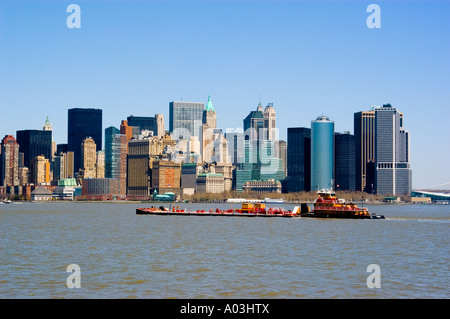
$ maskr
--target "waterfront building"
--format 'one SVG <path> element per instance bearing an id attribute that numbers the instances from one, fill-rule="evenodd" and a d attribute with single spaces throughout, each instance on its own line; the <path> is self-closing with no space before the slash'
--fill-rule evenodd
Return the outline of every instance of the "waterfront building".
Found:
<path id="1" fill-rule="evenodd" d="M 355 147 L 355 190 L 359 191 L 363 191 L 367 183 L 367 164 L 370 162 L 375 160 L 375 113 L 374 109 L 369 111 L 362 111 L 354 113 L 354 125 Z"/>
<path id="2" fill-rule="evenodd" d="M 31 162 L 31 182 L 35 184 L 36 185 L 45 184 L 49 184 L 50 182 L 50 164 L 49 160 L 42 155 L 39 155 L 34 158 Z"/>
<path id="3" fill-rule="evenodd" d="M 16 138 L 19 145 L 19 152 L 23 153 L 23 165 L 30 168 L 31 162 L 36 156 L 42 155 L 50 161 L 52 158 L 52 131 L 36 130 L 20 130 L 16 132 Z"/>
<path id="4" fill-rule="evenodd" d="M 223 193 L 224 191 L 224 178 L 222 174 L 210 172 L 199 173 L 196 182 L 196 193 Z"/>
<path id="5" fill-rule="evenodd" d="M 195 193 L 197 176 L 198 170 L 198 164 L 196 163 L 182 163 L 181 168 L 181 186 L 183 194 L 184 195 L 192 195 Z"/>
<path id="6" fill-rule="evenodd" d="M 233 186 L 233 172 L 234 166 L 230 163 L 228 163 L 220 162 L 215 164 L 215 172 L 222 175 L 224 179 L 224 191 L 227 192 L 231 191 Z"/>
<path id="7" fill-rule="evenodd" d="M 77 184 L 75 179 L 73 178 L 66 178 L 58 181 L 58 186 L 53 189 L 52 195 L 52 199 L 63 200 L 74 200 L 77 194 L 77 189 L 80 196 L 82 192 L 82 191 L 78 185 Z"/>
<path id="8" fill-rule="evenodd" d="M 0 186 L 7 186 L 9 185 L 14 186 L 19 185 L 19 145 L 16 140 L 12 135 L 7 135 L 1 140 L 0 153 Z"/>
<path id="9" fill-rule="evenodd" d="M 159 194 L 163 194 L 168 192 L 172 192 L 180 196 L 181 196 L 181 163 L 177 163 L 173 161 L 169 160 L 158 160 L 153 162 L 153 166 L 151 172 L 151 179 L 152 191 L 155 191 Z"/>
<path id="10" fill-rule="evenodd" d="M 111 200 L 120 198 L 119 189 L 119 180 L 110 178 L 90 178 L 86 179 L 83 179 L 82 194 L 83 198 L 90 200 Z"/>
<path id="11" fill-rule="evenodd" d="M 173 135 L 175 140 L 179 140 L 181 138 L 187 139 L 191 136 L 196 136 L 200 141 L 202 134 L 202 121 L 203 117 L 204 103 L 198 102 L 177 101 L 173 101 L 169 103 L 169 130 Z"/>
<path id="12" fill-rule="evenodd" d="M 409 160 L 409 134 L 403 127 L 403 116 L 397 109 L 389 104 L 386 104 L 375 109 L 375 131 L 376 137 L 375 150 L 376 172 L 376 190 L 378 194 L 388 194 L 396 196 L 403 194 L 411 194 L 411 172 Z"/>
<path id="13" fill-rule="evenodd" d="M 294 127 L 292 128 L 288 128 L 287 133 L 287 191 L 292 192 L 311 191 L 311 129 L 303 127 Z"/>
<path id="14" fill-rule="evenodd" d="M 52 191 L 41 185 L 41 186 L 36 187 L 31 193 L 31 200 L 34 201 L 48 201 L 52 199 Z"/>
<path id="15" fill-rule="evenodd" d="M 97 147 L 95 141 L 91 137 L 87 137 L 82 141 L 81 146 L 81 157 L 82 165 L 80 170 L 80 174 L 83 179 L 92 178 L 97 178 L 97 150 L 96 152 Z"/>
<path id="16" fill-rule="evenodd" d="M 316 120 L 311 122 L 311 190 L 329 189 L 334 186 L 333 183 L 334 176 L 333 175 L 333 161 L 334 145 L 333 141 L 334 127 L 334 122 L 330 121 L 328 117 L 324 116 L 319 116 Z"/>
<path id="17" fill-rule="evenodd" d="M 88 137 L 92 138 L 96 146 L 96 151 L 102 150 L 102 109 L 86 108 L 74 108 L 68 110 L 68 151 L 74 152 L 74 171 L 77 172 L 83 167 L 82 152 L 81 146 L 83 141 Z"/>
<path id="18" fill-rule="evenodd" d="M 343 133 L 335 133 L 334 136 L 335 147 L 334 148 L 335 152 L 334 157 L 335 181 L 334 185 L 336 190 L 346 190 L 355 191 L 355 136 L 350 134 L 350 132 L 345 132 Z"/>
<path id="19" fill-rule="evenodd" d="M 243 191 L 248 191 L 260 193 L 272 192 L 281 193 L 282 186 L 280 181 L 279 180 L 269 179 L 270 180 L 249 181 L 245 182 L 243 186 Z"/>

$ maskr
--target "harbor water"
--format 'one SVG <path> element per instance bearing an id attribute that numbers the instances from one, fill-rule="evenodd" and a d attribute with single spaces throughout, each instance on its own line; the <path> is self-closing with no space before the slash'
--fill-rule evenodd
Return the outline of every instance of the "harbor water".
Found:
<path id="1" fill-rule="evenodd" d="M 295 218 L 267 218 L 168 216 L 136 215 L 136 207 L 148 207 L 153 204 L 125 203 L 0 203 L 0 297 L 4 299 L 25 298 L 213 298 L 444 298 L 450 298 L 450 249 L 450 205 L 368 205 L 369 212 L 386 216 L 385 220 L 350 220 Z M 186 209 L 228 209 L 232 204 L 175 204 Z M 68 265 L 78 265 L 78 287 L 69 288 L 68 278 L 73 274 Z M 376 279 L 369 265 L 376 265 L 378 270 Z M 291 210 L 295 205 L 283 204 L 279 206 Z"/>

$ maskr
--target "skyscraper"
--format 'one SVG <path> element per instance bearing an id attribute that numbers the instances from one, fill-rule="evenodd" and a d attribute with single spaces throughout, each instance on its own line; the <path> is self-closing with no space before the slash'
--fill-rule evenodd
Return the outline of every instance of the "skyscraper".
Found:
<path id="1" fill-rule="evenodd" d="M 88 137 L 88 138 L 84 139 L 81 146 L 82 152 L 81 151 L 82 168 L 80 171 L 82 172 L 82 176 L 84 179 L 89 178 L 97 178 L 97 168 L 96 170 L 97 159 L 96 144 L 92 138 Z"/>
<path id="2" fill-rule="evenodd" d="M 287 146 L 287 192 L 293 192 L 310 191 L 311 187 L 311 128 L 296 127 L 294 128 L 288 128 L 287 137 L 288 137 Z"/>
<path id="3" fill-rule="evenodd" d="M 210 162 L 213 155 L 214 150 L 214 146 L 213 142 L 214 138 L 214 132 L 216 128 L 217 124 L 216 112 L 211 100 L 210 96 L 208 96 L 208 100 L 205 109 L 203 110 L 202 121 L 201 149 L 202 159 L 205 162 Z"/>
<path id="4" fill-rule="evenodd" d="M 52 158 L 52 131 L 36 130 L 21 130 L 16 132 L 17 141 L 19 145 L 19 152 L 24 153 L 23 160 L 23 166 L 30 168 L 31 162 L 36 156 L 42 155 L 50 161 Z"/>
<path id="5" fill-rule="evenodd" d="M 7 135 L 1 140 L 0 159 L 0 186 L 7 186 L 9 185 L 14 186 L 19 185 L 19 145 L 16 140 L 12 135 Z"/>
<path id="6" fill-rule="evenodd" d="M 265 131 L 264 133 L 266 134 L 265 139 L 275 141 L 277 137 L 276 130 L 276 113 L 272 103 L 269 103 L 265 108 L 263 113 L 264 119 L 264 125 Z"/>
<path id="7" fill-rule="evenodd" d="M 375 132 L 376 136 L 375 151 L 376 173 L 376 189 L 378 194 L 383 194 L 398 195 L 405 194 L 409 195 L 411 191 L 411 172 L 409 160 L 409 133 L 403 127 L 403 121 L 402 114 L 394 107 L 389 104 L 386 104 L 381 107 L 375 109 Z"/>
<path id="8" fill-rule="evenodd" d="M 126 195 L 126 163 L 127 149 L 128 143 L 126 135 L 120 133 L 119 129 L 112 126 L 105 129 L 105 177 L 110 178 L 119 179 L 119 194 Z"/>
<path id="9" fill-rule="evenodd" d="M 359 191 L 363 191 L 366 185 L 367 173 L 367 165 L 371 165 L 369 163 L 375 160 L 375 110 L 369 111 L 362 111 L 354 113 L 354 125 L 355 147 L 355 190 Z"/>
<path id="10" fill-rule="evenodd" d="M 334 122 L 330 121 L 328 117 L 324 116 L 319 116 L 316 120 L 311 122 L 311 190 L 329 189 L 334 186 L 333 183 L 333 161 L 334 145 L 333 141 L 334 127 Z"/>
<path id="11" fill-rule="evenodd" d="M 175 134 L 174 139 L 178 140 L 181 136 L 185 139 L 189 139 L 190 136 L 196 136 L 200 141 L 202 132 L 202 122 L 204 106 L 204 103 L 196 102 L 177 101 L 173 101 L 169 103 L 169 131 L 174 134 Z"/>
<path id="12" fill-rule="evenodd" d="M 86 137 L 91 137 L 96 145 L 96 151 L 102 150 L 102 109 L 84 108 L 74 108 L 68 110 L 68 151 L 74 152 L 74 169 L 77 173 L 81 167 L 82 169 L 81 148 L 81 144 Z"/>
<path id="13" fill-rule="evenodd" d="M 335 147 L 334 148 L 335 152 L 334 157 L 334 171 L 335 181 L 334 185 L 336 190 L 348 190 L 355 191 L 355 137 L 348 132 L 342 133 L 335 133 L 334 136 Z"/>

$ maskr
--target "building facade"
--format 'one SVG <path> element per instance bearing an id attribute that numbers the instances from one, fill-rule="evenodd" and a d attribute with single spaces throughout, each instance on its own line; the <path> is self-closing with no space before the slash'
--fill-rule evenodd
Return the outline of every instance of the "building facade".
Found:
<path id="1" fill-rule="evenodd" d="M 376 173 L 376 190 L 378 194 L 383 194 L 398 195 L 405 194 L 409 195 L 411 192 L 411 172 L 409 160 L 409 134 L 403 127 L 403 116 L 397 109 L 389 104 L 386 104 L 381 107 L 375 109 L 375 130 L 376 138 L 375 151 Z"/>
<path id="2" fill-rule="evenodd" d="M 311 122 L 311 190 L 315 190 L 328 189 L 334 186 L 333 183 L 334 178 L 333 173 L 333 165 L 334 145 L 333 141 L 334 129 L 334 122 L 330 121 L 328 117 L 324 116 L 319 116 L 316 120 Z"/>
<path id="3" fill-rule="evenodd" d="M 19 145 L 19 152 L 23 153 L 23 165 L 30 168 L 31 162 L 36 156 L 42 155 L 50 161 L 51 161 L 52 157 L 52 131 L 36 130 L 21 130 L 16 132 L 17 142 Z"/>
<path id="4" fill-rule="evenodd" d="M 189 139 L 190 136 L 194 136 L 201 140 L 202 128 L 202 121 L 203 117 L 204 103 L 198 102 L 177 101 L 173 101 L 169 103 L 169 131 L 174 135 L 173 139 L 178 140 L 182 137 L 184 139 Z"/>
<path id="5" fill-rule="evenodd" d="M 294 128 L 288 128 L 287 133 L 287 192 L 294 192 L 311 191 L 311 128 L 296 127 Z"/>
<path id="6" fill-rule="evenodd" d="M 347 190 L 354 191 L 356 178 L 355 177 L 355 136 L 347 132 L 342 133 L 335 133 L 334 136 L 335 147 L 334 148 L 335 151 L 334 158 L 335 181 L 334 186 L 336 190 Z"/>
<path id="7" fill-rule="evenodd" d="M 103 141 L 102 140 L 102 109 L 86 108 L 74 108 L 68 110 L 68 151 L 74 152 L 74 171 L 78 173 L 83 164 L 81 152 L 82 152 L 81 146 L 84 139 L 91 137 L 94 141 L 96 145 L 96 151 L 102 150 Z"/>
<path id="8" fill-rule="evenodd" d="M 367 183 L 367 167 L 368 163 L 375 160 L 375 110 L 369 111 L 362 111 L 354 113 L 354 125 L 355 147 L 355 190 L 359 191 L 363 191 Z"/>
<path id="9" fill-rule="evenodd" d="M 12 135 L 7 135 L 1 140 L 0 159 L 0 186 L 5 186 L 9 185 L 14 186 L 19 185 L 19 145 L 16 140 Z"/>

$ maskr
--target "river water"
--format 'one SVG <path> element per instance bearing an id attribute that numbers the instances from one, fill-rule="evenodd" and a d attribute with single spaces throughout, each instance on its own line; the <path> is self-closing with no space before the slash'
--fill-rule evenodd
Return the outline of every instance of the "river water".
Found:
<path id="1" fill-rule="evenodd" d="M 449 250 L 450 205 L 368 205 L 369 212 L 385 215 L 386 220 L 341 220 L 329 219 L 166 216 L 135 215 L 135 207 L 148 207 L 149 204 L 127 203 L 28 203 L 0 204 L 0 298 L 81 298 L 272 298 L 450 298 L 450 269 Z M 231 204 L 177 204 L 190 209 L 230 208 Z M 67 280 L 73 273 L 66 268 L 72 264 L 78 265 L 77 278 L 70 282 L 79 282 L 80 288 L 68 288 Z M 377 272 L 367 267 L 373 264 L 378 266 Z M 368 281 L 378 285 L 369 289 Z M 294 205 L 281 205 L 291 210 Z"/>

